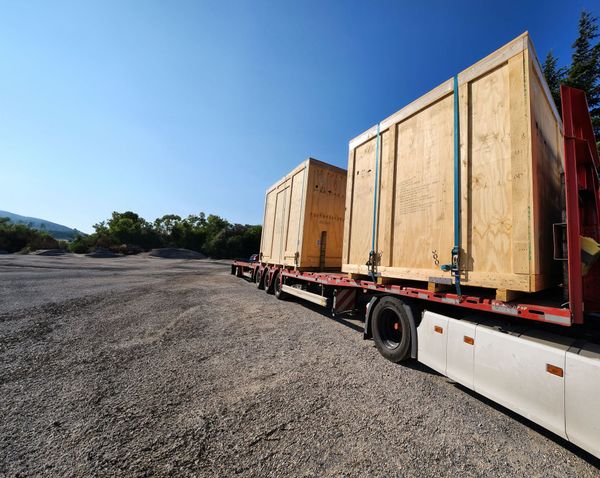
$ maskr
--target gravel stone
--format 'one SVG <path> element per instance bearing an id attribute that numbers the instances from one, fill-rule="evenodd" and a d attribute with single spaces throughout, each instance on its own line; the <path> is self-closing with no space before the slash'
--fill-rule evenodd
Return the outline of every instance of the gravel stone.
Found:
<path id="1" fill-rule="evenodd" d="M 149 257 L 89 258 L 82 256 L 1 256 L 0 265 L 0 476 L 189 476 L 212 477 L 251 476 L 355 477 L 374 476 L 493 476 L 497 477 L 600 476 L 598 460 L 533 424 L 447 380 L 416 361 L 397 366 L 380 357 L 372 342 L 362 340 L 361 321 L 328 317 L 317 308 L 294 301 L 280 301 L 246 281 L 230 275 L 229 265 L 205 260 L 160 260 Z"/>

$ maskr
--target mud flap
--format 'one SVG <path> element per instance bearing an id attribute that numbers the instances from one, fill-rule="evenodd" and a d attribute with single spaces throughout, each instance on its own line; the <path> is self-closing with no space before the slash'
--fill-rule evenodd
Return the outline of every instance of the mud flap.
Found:
<path id="1" fill-rule="evenodd" d="M 335 316 L 345 312 L 348 312 L 354 310 L 356 306 L 356 297 L 357 293 L 356 289 L 352 288 L 344 288 L 340 289 L 337 289 L 334 294 L 332 312 L 333 316 Z"/>
<path id="2" fill-rule="evenodd" d="M 371 318 L 373 309 L 375 305 L 380 298 L 380 296 L 373 296 L 369 302 L 366 307 L 365 320 L 364 324 L 363 339 L 366 340 L 372 339 L 371 324 Z"/>

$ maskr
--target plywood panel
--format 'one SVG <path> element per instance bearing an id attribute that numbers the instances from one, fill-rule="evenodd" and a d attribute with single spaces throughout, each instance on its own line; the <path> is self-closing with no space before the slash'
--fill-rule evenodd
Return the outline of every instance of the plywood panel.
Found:
<path id="1" fill-rule="evenodd" d="M 390 150 L 390 139 L 393 133 L 389 130 L 380 133 L 380 153 L 378 171 L 379 178 L 378 182 L 379 186 L 377 193 L 377 207 L 376 224 L 375 249 L 380 255 L 379 260 L 381 264 L 390 264 L 393 247 L 390 236 L 386 238 L 386 234 L 391 236 L 392 226 L 391 217 L 389 213 L 390 204 L 393 208 L 395 177 L 395 152 Z"/>
<path id="2" fill-rule="evenodd" d="M 351 222 L 354 226 L 350 235 L 349 252 L 349 264 L 365 264 L 368 259 L 372 244 L 372 233 L 375 175 L 376 137 L 356 148 L 353 171 L 353 198 Z"/>
<path id="3" fill-rule="evenodd" d="M 346 191 L 344 221 L 343 238 L 342 263 L 346 264 L 350 263 L 350 246 L 352 235 L 353 202 L 355 181 L 353 180 L 354 176 L 355 162 L 355 149 L 351 148 L 349 152 Z"/>
<path id="4" fill-rule="evenodd" d="M 531 174 L 530 117 L 528 92 L 529 82 L 526 65 L 526 59 L 527 51 L 523 51 L 509 60 L 507 64 L 509 79 L 510 148 L 511 157 L 510 162 L 511 197 L 512 209 L 511 226 L 512 272 L 518 274 L 530 274 L 532 265 L 531 217 L 529 207 L 531 203 Z"/>
<path id="5" fill-rule="evenodd" d="M 265 217 L 263 223 L 263 228 L 261 246 L 262 260 L 267 261 L 271 259 L 272 252 L 274 225 L 277 190 L 272 190 L 267 193 L 266 198 Z"/>
<path id="6" fill-rule="evenodd" d="M 285 227 L 287 223 L 287 204 L 289 187 L 285 187 L 277 191 L 276 197 L 274 223 L 271 259 L 277 263 L 283 263 L 283 251 L 284 239 L 286 232 Z"/>
<path id="7" fill-rule="evenodd" d="M 470 83 L 470 156 L 472 173 L 469 193 L 472 205 L 472 258 L 474 271 L 495 273 L 512 271 L 512 256 L 511 243 L 512 219 L 511 150 L 509 95 L 509 83 L 508 66 L 504 65 Z"/>
<path id="8" fill-rule="evenodd" d="M 531 122 L 532 151 L 533 157 L 532 164 L 534 168 L 532 178 L 534 218 L 533 229 L 535 233 L 535 273 L 556 275 L 561 273 L 557 268 L 558 264 L 543 259 L 553 254 L 553 241 L 552 224 L 561 222 L 561 204 L 557 199 L 561 195 L 560 182 L 563 160 L 563 145 L 559 126 L 556 122 L 552 113 L 551 98 L 547 97 L 543 89 L 541 81 L 535 69 L 530 64 L 531 90 L 531 105 L 532 109 Z"/>
<path id="9" fill-rule="evenodd" d="M 332 168 L 328 166 L 322 166 L 318 163 L 312 163 L 310 167 L 309 179 L 307 187 L 306 216 L 304 226 L 302 253 L 303 266 L 316 268 L 320 266 L 321 242 L 322 233 L 326 232 L 324 268 L 340 268 L 342 256 L 343 229 L 346 185 L 346 172 L 337 168 Z"/>
<path id="10" fill-rule="evenodd" d="M 381 257 L 380 266 L 387 267 L 392 266 L 394 249 L 393 245 L 394 233 L 395 201 L 395 186 L 397 178 L 397 125 L 393 124 L 390 128 L 384 135 L 381 164 L 381 180 L 380 195 L 378 217 L 378 241 L 376 247 L 381 253 Z"/>
<path id="11" fill-rule="evenodd" d="M 449 263 L 453 241 L 453 98 L 449 96 L 436 102 L 398 125 L 397 152 L 398 167 L 396 172 L 394 228 L 394 267 L 400 267 L 430 270 L 430 275 L 441 275 L 434 262 L 433 251 L 437 254 L 441 263 Z"/>
<path id="12" fill-rule="evenodd" d="M 290 206 L 288 222 L 284 260 L 285 265 L 295 265 L 295 254 L 300 251 L 301 247 L 302 229 L 304 208 L 303 207 L 306 182 L 306 177 L 308 172 L 307 168 L 303 168 L 292 176 L 290 183 L 291 190 L 290 193 Z"/>

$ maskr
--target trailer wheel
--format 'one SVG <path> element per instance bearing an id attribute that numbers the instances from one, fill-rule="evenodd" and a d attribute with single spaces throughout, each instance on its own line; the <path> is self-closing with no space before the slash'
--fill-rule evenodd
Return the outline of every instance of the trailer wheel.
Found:
<path id="1" fill-rule="evenodd" d="M 273 286 L 274 290 L 274 293 L 277 299 L 282 300 L 283 300 L 289 295 L 282 291 L 283 279 L 282 274 L 278 273 L 277 273 L 274 278 Z"/>
<path id="2" fill-rule="evenodd" d="M 273 272 L 265 277 L 265 291 L 269 294 L 274 294 L 274 282 L 279 279 L 278 278 L 278 269 L 274 268 Z"/>
<path id="3" fill-rule="evenodd" d="M 401 301 L 392 297 L 383 297 L 375 306 L 372 317 L 372 333 L 375 344 L 381 354 L 387 359 L 396 363 L 404 360 L 409 357 L 410 353 L 411 337 L 411 330 L 410 321 L 408 316 Z"/>
<path id="4" fill-rule="evenodd" d="M 258 289 L 264 289 L 264 273 L 266 269 L 263 269 L 257 268 L 254 278 L 255 283 Z"/>

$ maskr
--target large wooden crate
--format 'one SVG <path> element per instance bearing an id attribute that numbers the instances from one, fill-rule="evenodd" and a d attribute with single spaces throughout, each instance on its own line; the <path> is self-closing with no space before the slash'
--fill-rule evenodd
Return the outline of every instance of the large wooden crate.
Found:
<path id="1" fill-rule="evenodd" d="M 552 223 L 561 222 L 560 193 L 560 176 L 563 168 L 562 125 L 542 73 L 528 34 L 524 34 L 458 75 L 458 86 L 461 194 L 460 199 L 460 256 L 461 282 L 466 285 L 527 292 L 537 291 L 557 283 L 556 264 L 553 258 Z M 440 266 L 450 263 L 454 239 L 454 79 L 451 79 L 379 123 L 380 143 L 377 149 L 377 126 L 373 127 L 350 142 L 347 197 L 342 270 L 350 273 L 369 274 L 368 262 L 373 240 L 372 228 L 375 220 L 375 251 L 379 256 L 376 273 L 382 277 L 448 283 L 452 273 L 441 271 Z M 374 214 L 375 188 L 379 194 Z"/>
<path id="2" fill-rule="evenodd" d="M 347 171 L 343 169 L 309 158 L 273 186 L 267 190 L 260 252 L 262 262 L 269 264 L 291 266 L 304 270 L 311 269 L 320 270 L 341 268 L 342 258 L 343 229 Z"/>

